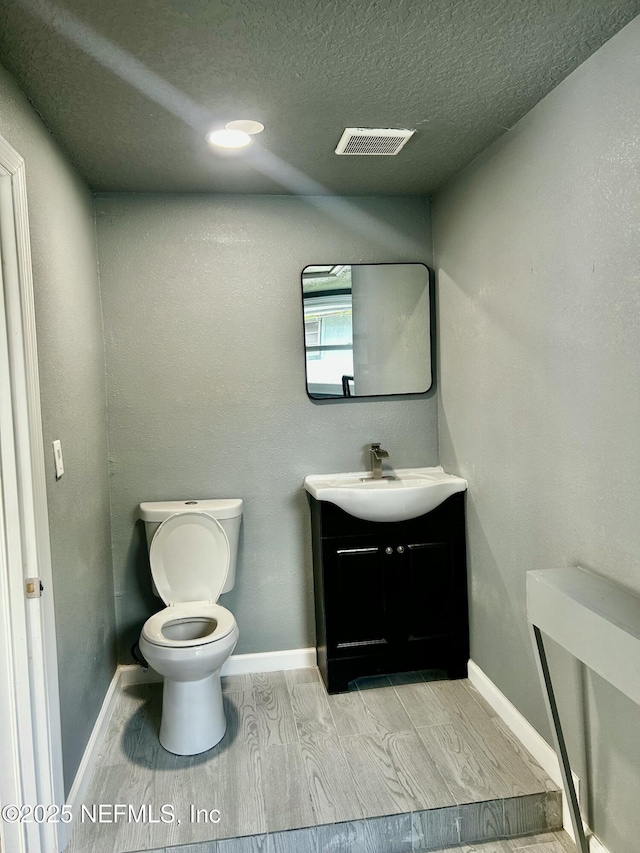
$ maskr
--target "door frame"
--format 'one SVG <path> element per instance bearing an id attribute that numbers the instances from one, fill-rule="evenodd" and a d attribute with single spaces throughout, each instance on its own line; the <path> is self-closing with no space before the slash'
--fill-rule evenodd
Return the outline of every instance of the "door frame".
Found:
<path id="1" fill-rule="evenodd" d="M 63 806 L 65 802 L 53 588 L 37 353 L 35 315 L 24 159 L 0 135 L 0 397 L 0 613 L 0 743 L 0 804 Z M 2 822 L 3 847 L 16 853 L 57 853 L 65 847 L 67 824 Z M 43 590 L 40 597 L 26 598 L 26 578 L 40 578 Z"/>

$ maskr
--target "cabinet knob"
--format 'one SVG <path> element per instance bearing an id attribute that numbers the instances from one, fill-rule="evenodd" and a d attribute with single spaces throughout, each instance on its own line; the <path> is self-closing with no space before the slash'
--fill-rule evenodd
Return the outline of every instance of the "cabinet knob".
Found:
<path id="1" fill-rule="evenodd" d="M 393 548 L 389 546 L 385 548 L 385 552 L 387 555 L 391 555 L 393 552 Z"/>
<path id="2" fill-rule="evenodd" d="M 400 554 L 404 553 L 405 549 L 403 545 L 401 545 L 397 547 L 397 552 Z"/>

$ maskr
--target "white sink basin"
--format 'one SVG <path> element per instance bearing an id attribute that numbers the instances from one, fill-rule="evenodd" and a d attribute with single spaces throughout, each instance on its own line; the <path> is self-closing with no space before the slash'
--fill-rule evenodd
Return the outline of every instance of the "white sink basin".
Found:
<path id="1" fill-rule="evenodd" d="M 364 520 L 389 522 L 402 521 L 420 516 L 434 509 L 452 495 L 467 490 L 467 481 L 457 476 L 448 474 L 440 467 L 401 469 L 393 471 L 393 478 L 373 479 L 370 472 L 363 472 L 306 476 L 303 486 L 316 499 L 333 503 L 351 515 Z"/>

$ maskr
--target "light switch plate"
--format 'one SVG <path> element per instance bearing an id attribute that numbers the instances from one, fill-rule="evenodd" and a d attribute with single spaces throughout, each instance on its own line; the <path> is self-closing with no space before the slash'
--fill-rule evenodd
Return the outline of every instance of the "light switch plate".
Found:
<path id="1" fill-rule="evenodd" d="M 60 479 L 64 473 L 64 466 L 62 454 L 61 443 L 60 439 L 53 441 L 53 446 L 55 465 L 55 471 L 56 479 Z"/>

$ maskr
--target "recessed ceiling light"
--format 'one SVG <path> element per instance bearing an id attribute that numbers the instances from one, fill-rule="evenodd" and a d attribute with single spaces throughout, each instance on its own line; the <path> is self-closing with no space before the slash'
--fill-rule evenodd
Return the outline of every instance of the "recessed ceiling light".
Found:
<path id="1" fill-rule="evenodd" d="M 228 130 L 238 130 L 250 135 L 258 134 L 264 130 L 264 125 L 260 122 L 246 119 L 244 120 L 236 120 L 228 122 L 225 126 Z"/>
<path id="2" fill-rule="evenodd" d="M 227 148 L 241 148 L 248 145 L 253 141 L 250 135 L 242 130 L 225 128 L 210 132 L 206 137 L 209 144 L 220 147 Z"/>

